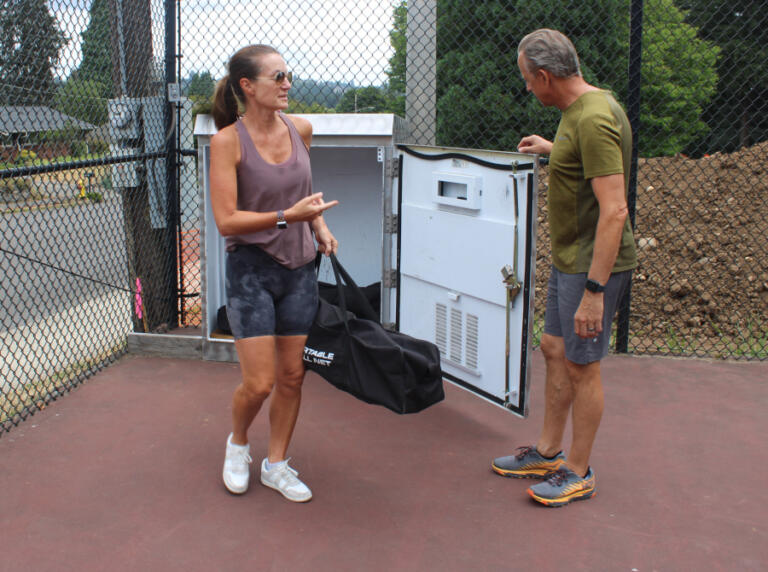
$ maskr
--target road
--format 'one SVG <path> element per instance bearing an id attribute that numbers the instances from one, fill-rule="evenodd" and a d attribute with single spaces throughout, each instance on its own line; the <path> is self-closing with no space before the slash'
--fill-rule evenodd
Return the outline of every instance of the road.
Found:
<path id="1" fill-rule="evenodd" d="M 0 274 L 3 288 L 0 300 L 0 393 L 8 393 L 8 388 L 48 383 L 51 376 L 68 375 L 86 369 L 125 342 L 125 333 L 131 329 L 132 295 L 118 288 L 129 288 L 127 259 L 121 200 L 117 193 L 106 191 L 103 203 L 84 202 L 71 206 L 48 207 L 43 203 L 35 210 L 0 215 Z"/>
<path id="2" fill-rule="evenodd" d="M 115 192 L 107 192 L 104 201 L 99 203 L 85 202 L 66 207 L 44 208 L 0 216 L 0 270 L 2 274 L 3 294 L 0 304 L 0 332 L 56 312 L 64 307 L 79 305 L 85 300 L 101 296 L 115 289 L 101 283 L 109 284 L 123 288 L 128 288 L 128 270 L 121 200 Z"/>

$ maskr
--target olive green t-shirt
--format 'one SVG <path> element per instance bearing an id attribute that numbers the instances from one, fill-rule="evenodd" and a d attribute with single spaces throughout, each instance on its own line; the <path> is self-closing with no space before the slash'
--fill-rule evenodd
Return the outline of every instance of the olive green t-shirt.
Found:
<path id="1" fill-rule="evenodd" d="M 594 177 L 624 173 L 626 196 L 630 168 L 632 141 L 631 127 L 624 111 L 609 91 L 591 91 L 583 94 L 563 112 L 550 155 L 549 196 L 549 222 L 553 263 L 558 270 L 568 274 L 587 272 L 591 264 L 599 211 L 599 205 L 589 181 Z M 626 220 L 617 257 L 612 273 L 634 268 L 637 264 L 635 246 L 629 219 Z"/>

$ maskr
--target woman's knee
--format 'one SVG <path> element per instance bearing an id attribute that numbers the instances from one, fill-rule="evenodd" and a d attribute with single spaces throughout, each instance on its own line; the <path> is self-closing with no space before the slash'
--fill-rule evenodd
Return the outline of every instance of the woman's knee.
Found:
<path id="1" fill-rule="evenodd" d="M 292 392 L 300 391 L 303 384 L 305 370 L 301 364 L 297 366 L 289 367 L 284 367 L 279 370 L 277 378 L 277 387 L 281 390 Z"/>
<path id="2" fill-rule="evenodd" d="M 262 403 L 271 393 L 274 385 L 273 381 L 261 379 L 244 379 L 242 384 L 238 389 L 242 397 L 246 399 L 250 403 Z"/>

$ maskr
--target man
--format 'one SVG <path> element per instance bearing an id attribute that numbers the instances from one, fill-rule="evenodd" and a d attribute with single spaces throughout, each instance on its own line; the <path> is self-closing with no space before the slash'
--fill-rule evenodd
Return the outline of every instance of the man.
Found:
<path id="1" fill-rule="evenodd" d="M 631 128 L 623 110 L 610 93 L 588 84 L 581 75 L 578 56 L 572 42 L 560 32 L 543 28 L 524 37 L 518 48 L 518 64 L 527 88 L 544 106 L 555 106 L 563 113 L 553 142 L 534 134 L 523 138 L 517 147 L 520 152 L 550 155 L 549 192 L 549 220 L 553 263 L 548 288 L 545 327 L 540 346 L 546 361 L 545 417 L 542 432 L 535 446 L 520 447 L 515 455 L 494 459 L 492 469 L 503 476 L 545 479 L 527 490 L 531 497 L 546 506 L 559 506 L 594 496 L 596 479 L 588 460 L 603 411 L 600 360 L 608 353 L 611 325 L 618 303 L 630 282 L 632 269 L 636 266 L 636 255 L 626 202 L 631 151 Z M 569 411 L 572 415 L 573 438 L 567 458 L 560 448 Z"/>

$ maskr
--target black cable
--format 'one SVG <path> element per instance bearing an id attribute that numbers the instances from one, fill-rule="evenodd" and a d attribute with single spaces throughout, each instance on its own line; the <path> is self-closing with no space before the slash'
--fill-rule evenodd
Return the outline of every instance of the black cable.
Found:
<path id="1" fill-rule="evenodd" d="M 0 252 L 8 254 L 24 260 L 44 266 L 59 272 L 118 290 L 135 295 L 140 293 L 135 290 L 123 287 L 90 277 L 38 260 L 32 258 L 0 247 Z M 142 292 L 141 295 L 146 298 L 150 299 L 167 301 L 177 299 L 169 297 L 162 297 L 147 295 Z M 197 297 L 200 293 L 185 294 L 181 297 Z"/>
<path id="2" fill-rule="evenodd" d="M 497 170 L 510 171 L 534 169 L 534 163 L 521 163 L 515 162 L 508 164 L 495 163 L 478 158 L 471 155 L 457 152 L 452 152 L 437 154 L 427 154 L 416 151 L 406 145 L 397 145 L 398 149 L 418 158 L 433 161 L 435 161 L 452 158 L 464 160 L 483 166 Z"/>

